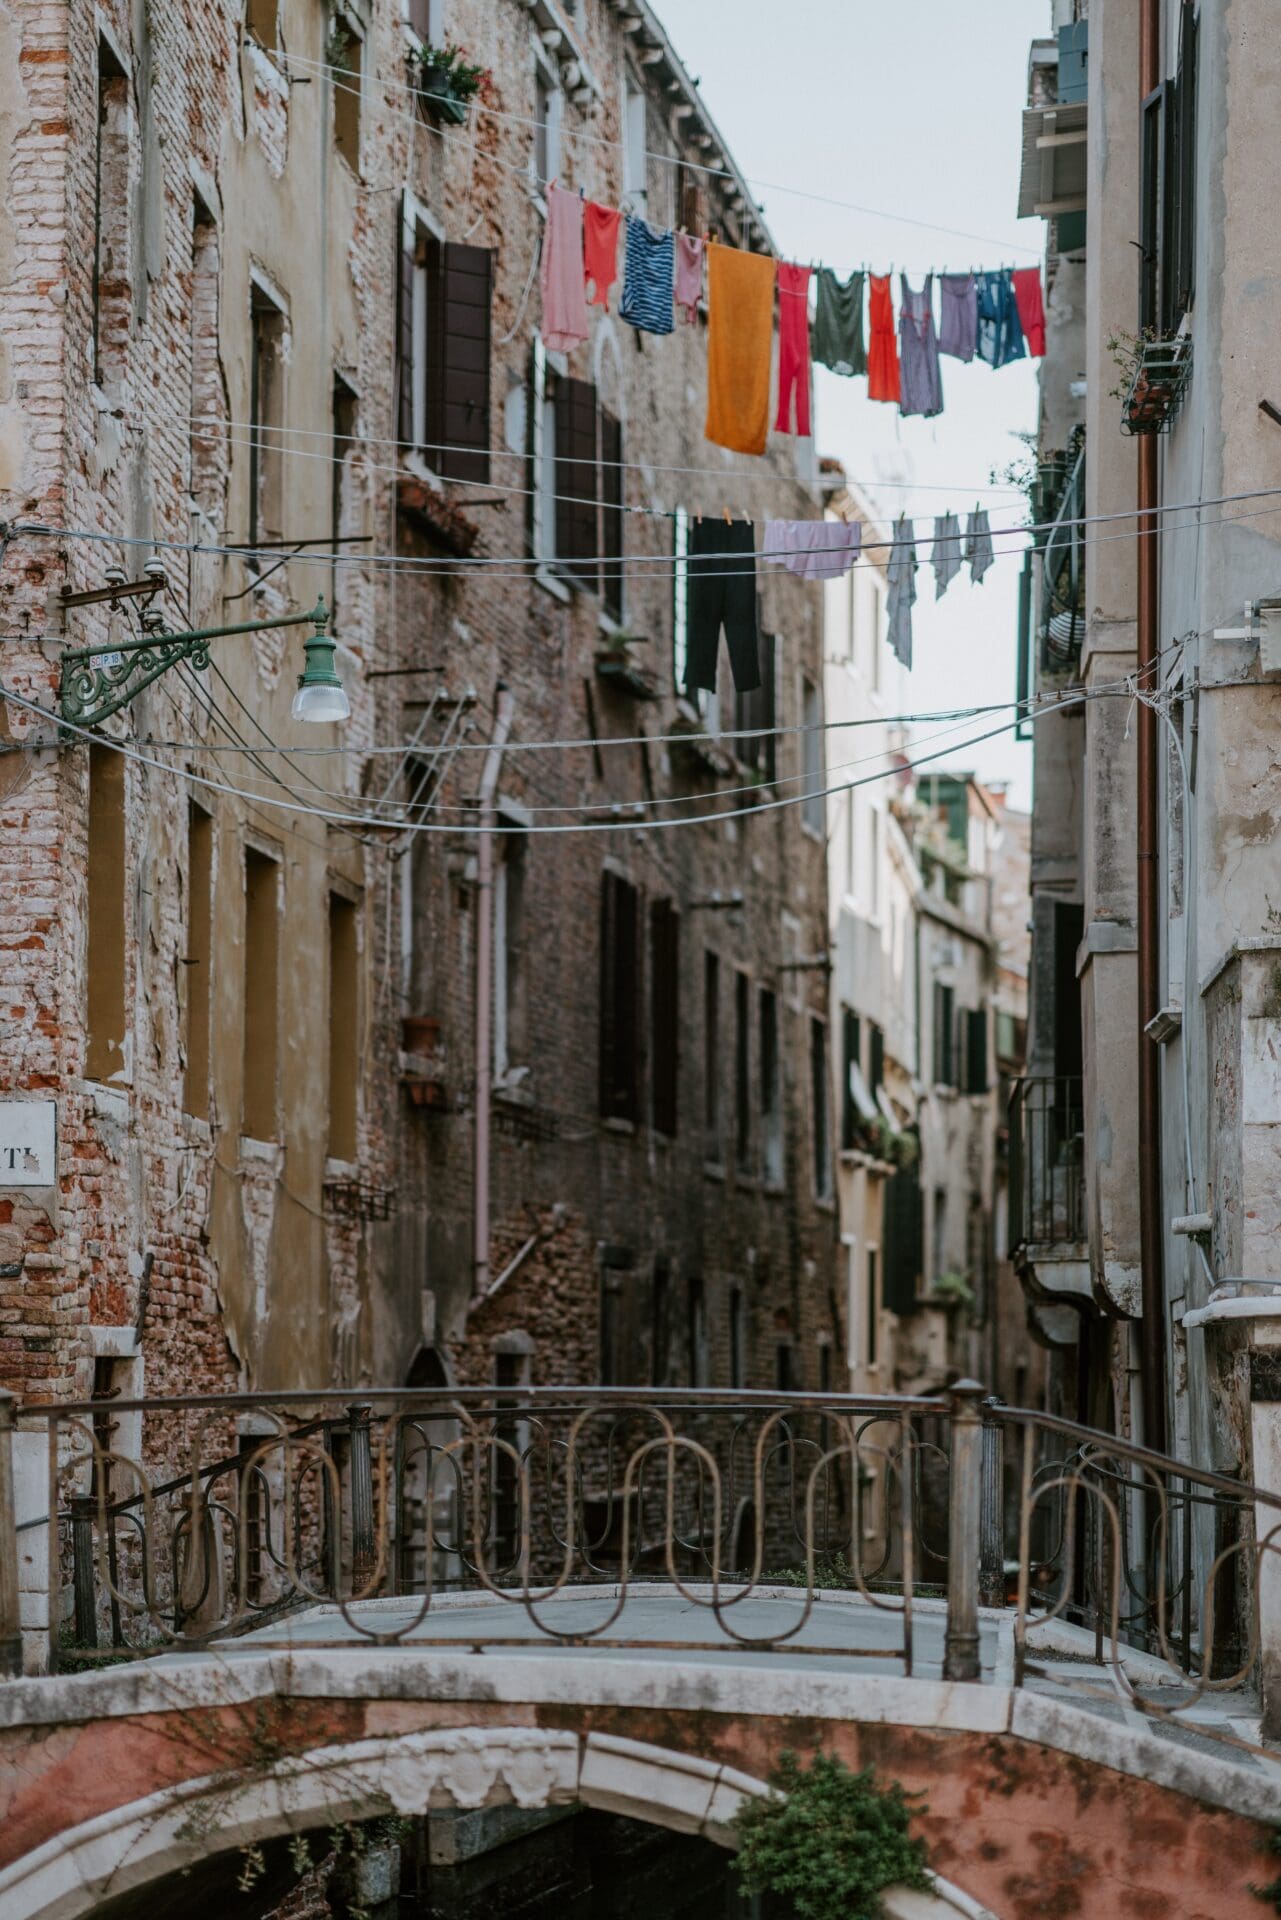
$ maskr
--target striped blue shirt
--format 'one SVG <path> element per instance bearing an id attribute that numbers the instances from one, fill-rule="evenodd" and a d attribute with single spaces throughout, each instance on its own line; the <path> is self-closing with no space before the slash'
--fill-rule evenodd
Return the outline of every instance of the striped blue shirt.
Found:
<path id="1" fill-rule="evenodd" d="M 659 228 L 642 219 L 628 215 L 626 223 L 626 247 L 624 288 L 619 311 L 621 318 L 636 328 L 658 334 L 670 334 L 673 330 L 674 235 L 670 230 Z"/>

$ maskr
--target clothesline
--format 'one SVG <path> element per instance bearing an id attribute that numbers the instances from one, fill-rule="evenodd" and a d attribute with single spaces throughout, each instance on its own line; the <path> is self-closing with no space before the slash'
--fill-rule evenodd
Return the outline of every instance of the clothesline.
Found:
<path id="1" fill-rule="evenodd" d="M 611 291 L 618 279 L 620 238 L 625 259 L 619 317 L 638 330 L 663 337 L 676 331 L 676 309 L 686 324 L 695 323 L 706 292 L 708 319 L 708 404 L 704 433 L 709 441 L 745 455 L 763 455 L 768 440 L 776 292 L 778 296 L 778 374 L 774 432 L 810 437 L 811 362 L 845 377 L 866 376 L 869 399 L 897 405 L 903 416 L 935 417 L 943 411 L 942 357 L 967 363 L 977 358 L 996 369 L 1045 352 L 1045 317 L 1040 268 L 1000 268 L 939 275 L 939 319 L 935 320 L 933 271 L 916 290 L 902 274 L 896 328 L 892 277 L 855 269 L 843 281 L 826 265 L 816 269 L 654 223 L 552 183 L 547 185 L 547 218 L 539 262 L 544 344 L 553 351 L 571 352 L 590 338 L 590 306 L 609 310 Z"/>

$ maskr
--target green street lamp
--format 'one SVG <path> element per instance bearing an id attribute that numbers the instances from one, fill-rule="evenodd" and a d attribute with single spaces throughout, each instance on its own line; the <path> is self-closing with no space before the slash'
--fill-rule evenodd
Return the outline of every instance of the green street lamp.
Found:
<path id="1" fill-rule="evenodd" d="M 291 707 L 295 720 L 324 724 L 347 719 L 350 705 L 334 664 L 335 642 L 327 633 L 330 613 L 322 597 L 311 610 L 266 620 L 180 633 L 167 632 L 157 614 L 144 614 L 145 636 L 123 641 L 111 648 L 75 649 L 62 653 L 58 702 L 61 718 L 73 727 L 93 728 L 129 703 L 142 689 L 184 660 L 200 672 L 209 669 L 209 643 L 217 639 L 258 633 L 295 625 L 312 625 L 315 633 L 304 643 L 305 663 Z M 109 588 L 74 597 L 76 603 L 112 598 L 122 590 Z"/>

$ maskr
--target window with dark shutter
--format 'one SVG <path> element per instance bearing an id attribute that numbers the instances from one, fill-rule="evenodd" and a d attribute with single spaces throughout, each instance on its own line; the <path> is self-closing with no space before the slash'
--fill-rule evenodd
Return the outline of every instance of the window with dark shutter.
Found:
<path id="1" fill-rule="evenodd" d="M 652 1123 L 656 1131 L 675 1138 L 678 1128 L 679 993 L 679 917 L 670 900 L 662 899 L 653 902 L 650 911 L 651 1082 Z"/>
<path id="2" fill-rule="evenodd" d="M 638 1016 L 637 891 L 630 883 L 608 870 L 602 875 L 600 966 L 600 1110 L 603 1117 L 635 1121 L 638 1116 Z"/>
<path id="3" fill-rule="evenodd" d="M 885 1309 L 900 1314 L 910 1314 L 915 1308 L 923 1255 L 923 1197 L 916 1164 L 895 1173 L 885 1185 L 882 1276 L 882 1304 Z"/>
<path id="4" fill-rule="evenodd" d="M 966 1010 L 964 1018 L 965 1056 L 965 1091 L 970 1094 L 986 1094 L 989 1085 L 987 1051 L 988 1031 L 988 1017 L 985 1009 Z"/>
<path id="5" fill-rule="evenodd" d="M 490 343 L 493 256 L 490 250 L 455 243 L 429 244 L 427 426 L 424 456 L 431 469 L 447 478 L 485 483 L 490 479 Z"/>
<path id="6" fill-rule="evenodd" d="M 601 595 L 606 612 L 620 622 L 623 617 L 623 555 L 624 551 L 623 478 L 623 448 L 621 424 L 611 414 L 601 408 L 599 435 L 600 457 L 599 491 L 601 510 L 600 554 L 602 558 Z"/>
<path id="7" fill-rule="evenodd" d="M 956 1084 L 954 988 L 936 982 L 933 997 L 933 1078 L 936 1085 L 950 1087 Z"/>
<path id="8" fill-rule="evenodd" d="M 829 1199 L 832 1191 L 832 1172 L 829 1136 L 827 1027 L 820 1019 L 810 1017 L 811 1134 L 814 1158 L 814 1192 L 819 1199 Z"/>
<path id="9" fill-rule="evenodd" d="M 736 754 L 742 763 L 757 770 L 768 783 L 775 778 L 776 719 L 775 692 L 776 670 L 776 637 L 762 632 L 759 642 L 760 687 L 745 693 L 735 691 L 732 730 L 742 736 L 734 742 Z"/>
<path id="10" fill-rule="evenodd" d="M 710 951 L 704 951 L 704 1116 L 706 1136 L 705 1156 L 708 1161 L 717 1164 L 721 1161 L 720 1048 L 720 1024 L 719 1001 L 720 980 L 718 955 Z"/>
<path id="11" fill-rule="evenodd" d="M 737 970 L 734 977 L 735 993 L 735 1165 L 740 1174 L 750 1174 L 752 1166 L 752 1093 L 750 1063 L 751 991 L 748 975 Z"/>
<path id="12" fill-rule="evenodd" d="M 396 230 L 396 347 L 397 433 L 401 444 L 412 447 L 414 435 L 413 408 L 415 343 L 414 338 L 414 286 L 416 266 L 416 241 L 409 198 L 403 194 Z"/>
<path id="13" fill-rule="evenodd" d="M 850 1151 L 855 1147 L 858 1122 L 858 1113 L 853 1090 L 853 1074 L 855 1067 L 861 1067 L 861 1024 L 859 1016 L 848 1008 L 844 1008 L 842 1020 L 841 1140 L 842 1151 Z"/>
<path id="14" fill-rule="evenodd" d="M 1158 329 L 1161 317 L 1161 241 L 1163 229 L 1162 198 L 1164 147 L 1164 114 L 1166 90 L 1164 86 L 1154 90 L 1143 102 L 1141 124 L 1139 257 L 1140 261 L 1139 332 Z"/>
<path id="15" fill-rule="evenodd" d="M 566 378 L 557 381 L 555 416 L 555 487 L 556 555 L 563 568 L 589 590 L 597 590 L 599 579 L 597 393 L 591 382 Z"/>
<path id="16" fill-rule="evenodd" d="M 875 1023 L 869 1023 L 869 1064 L 868 1083 L 870 1091 L 874 1097 L 884 1081 L 884 1063 L 885 1039 L 883 1030 Z"/>

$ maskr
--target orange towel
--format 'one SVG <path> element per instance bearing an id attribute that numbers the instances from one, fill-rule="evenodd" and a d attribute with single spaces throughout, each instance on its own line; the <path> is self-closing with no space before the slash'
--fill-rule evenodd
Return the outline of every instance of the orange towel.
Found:
<path id="1" fill-rule="evenodd" d="M 708 401 L 705 435 L 709 441 L 742 453 L 760 455 L 765 451 L 768 426 L 776 264 L 773 257 L 712 243 L 707 248 L 709 319 L 708 362 Z"/>

